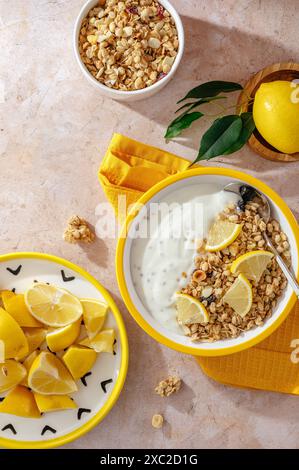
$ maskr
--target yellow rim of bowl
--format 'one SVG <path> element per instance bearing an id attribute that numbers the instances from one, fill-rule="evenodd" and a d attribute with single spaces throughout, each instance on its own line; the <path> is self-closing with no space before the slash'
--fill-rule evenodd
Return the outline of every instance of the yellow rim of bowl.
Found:
<path id="1" fill-rule="evenodd" d="M 116 255 L 116 274 L 119 287 L 122 297 L 129 311 L 140 327 L 156 340 L 161 343 L 171 348 L 181 352 L 198 356 L 217 356 L 226 355 L 238 352 L 251 347 L 263 340 L 276 330 L 280 324 L 284 321 L 294 305 L 297 299 L 295 293 L 292 294 L 287 304 L 277 319 L 268 327 L 255 337 L 241 344 L 233 346 L 220 348 L 216 350 L 209 350 L 182 345 L 161 334 L 152 327 L 137 310 L 132 300 L 126 284 L 124 269 L 123 258 L 126 241 L 126 235 L 133 220 L 139 212 L 140 207 L 132 208 L 126 219 L 121 231 L 117 246 Z M 208 168 L 197 168 L 188 170 L 169 177 L 153 186 L 138 200 L 138 204 L 145 204 L 161 190 L 178 181 L 199 175 L 219 175 L 241 180 L 250 185 L 254 186 L 269 197 L 280 209 L 286 218 L 290 226 L 294 236 L 298 252 L 299 252 L 299 228 L 294 216 L 289 208 L 279 195 L 263 182 L 251 176 L 239 171 L 223 168 L 210 167 Z M 299 269 L 298 267 L 297 278 L 299 277 Z"/>
<path id="2" fill-rule="evenodd" d="M 119 374 L 111 394 L 109 398 L 102 408 L 87 422 L 75 430 L 63 436 L 45 441 L 19 441 L 0 437 L 0 446 L 15 449 L 42 449 L 51 448 L 64 445 L 82 436 L 88 432 L 103 420 L 110 411 L 116 402 L 121 392 L 127 375 L 129 355 L 129 349 L 127 335 L 123 319 L 113 299 L 103 286 L 92 276 L 86 271 L 75 264 L 62 258 L 53 255 L 31 252 L 20 252 L 0 255 L 0 262 L 21 258 L 29 258 L 46 260 L 60 264 L 71 269 L 79 274 L 93 285 L 103 296 L 113 313 L 119 330 L 122 356 Z"/>

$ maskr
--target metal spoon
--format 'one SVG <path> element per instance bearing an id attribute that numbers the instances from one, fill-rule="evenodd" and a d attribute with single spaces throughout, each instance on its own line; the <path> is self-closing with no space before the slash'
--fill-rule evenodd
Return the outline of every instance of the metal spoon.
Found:
<path id="1" fill-rule="evenodd" d="M 231 192 L 237 194 L 241 197 L 242 204 L 245 205 L 249 201 L 253 201 L 259 204 L 258 212 L 261 217 L 266 224 L 269 222 L 271 214 L 271 210 L 269 202 L 267 197 L 251 186 L 240 183 L 229 183 L 223 188 L 225 192 L 226 191 Z M 272 242 L 266 233 L 262 232 L 264 238 L 267 244 L 276 257 L 278 263 L 283 272 L 299 300 L 299 285 L 294 274 L 290 270 L 272 243 Z"/>

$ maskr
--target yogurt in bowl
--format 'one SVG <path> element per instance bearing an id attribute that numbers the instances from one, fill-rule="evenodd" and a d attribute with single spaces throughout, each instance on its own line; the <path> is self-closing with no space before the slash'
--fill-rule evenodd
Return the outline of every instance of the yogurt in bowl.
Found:
<path id="1" fill-rule="evenodd" d="M 289 240 L 294 272 L 298 273 L 299 231 L 298 226 L 290 210 L 281 198 L 272 190 L 260 181 L 245 174 L 228 169 L 208 168 L 199 168 L 178 174 L 159 183 L 145 194 L 140 201 L 143 205 L 128 216 L 127 225 L 120 238 L 117 251 L 117 275 L 121 293 L 130 312 L 141 327 L 157 340 L 177 350 L 198 355 L 224 355 L 250 347 L 263 339 L 276 329 L 289 313 L 296 299 L 290 286 L 286 288 L 271 316 L 263 325 L 247 331 L 236 338 L 230 338 L 208 343 L 194 342 L 186 336 L 176 320 L 176 312 L 173 294 L 184 286 L 194 267 L 194 258 L 196 254 L 196 240 L 205 237 L 212 220 L 231 202 L 236 202 L 238 198 L 231 194 L 223 192 L 222 187 L 231 182 L 238 181 L 255 187 L 269 198 L 273 216 L 279 223 Z M 164 213 L 163 206 L 167 209 Z"/>

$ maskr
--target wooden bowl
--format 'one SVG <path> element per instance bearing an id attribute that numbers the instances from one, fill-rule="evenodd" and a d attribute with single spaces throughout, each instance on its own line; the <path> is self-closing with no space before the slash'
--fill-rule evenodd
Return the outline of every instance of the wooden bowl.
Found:
<path id="1" fill-rule="evenodd" d="M 248 97 L 254 98 L 255 94 L 262 83 L 275 81 L 278 80 L 284 80 L 291 81 L 296 79 L 299 80 L 299 64 L 290 62 L 288 63 L 277 63 L 267 67 L 255 74 L 248 82 L 245 86 L 243 91 L 240 95 L 238 102 L 238 108 L 243 111 L 241 112 L 252 111 L 252 103 L 247 105 Z M 264 158 L 275 161 L 288 162 L 299 161 L 299 152 L 292 154 L 287 154 L 280 152 L 265 141 L 257 129 L 256 129 L 250 138 L 248 143 L 252 150 Z"/>

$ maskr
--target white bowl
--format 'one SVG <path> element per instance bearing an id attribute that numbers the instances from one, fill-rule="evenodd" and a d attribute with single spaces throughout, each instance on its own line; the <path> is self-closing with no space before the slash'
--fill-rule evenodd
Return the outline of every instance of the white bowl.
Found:
<path id="1" fill-rule="evenodd" d="M 73 38 L 73 45 L 76 58 L 80 68 L 85 78 L 99 90 L 103 94 L 113 99 L 123 101 L 138 101 L 152 96 L 162 89 L 173 77 L 178 67 L 182 57 L 184 48 L 184 31 L 181 19 L 175 9 L 168 0 L 157 0 L 171 15 L 175 23 L 178 33 L 179 47 L 177 55 L 170 71 L 166 76 L 150 86 L 136 91 L 123 91 L 110 88 L 101 83 L 93 77 L 84 64 L 81 58 L 78 44 L 80 31 L 82 22 L 90 10 L 98 4 L 98 0 L 88 0 L 82 8 L 76 21 Z"/>
<path id="2" fill-rule="evenodd" d="M 158 341 L 178 351 L 196 355 L 215 356 L 225 355 L 246 349 L 263 340 L 277 328 L 290 312 L 296 301 L 296 297 L 290 285 L 288 285 L 274 310 L 272 315 L 263 325 L 244 332 L 239 337 L 218 341 L 212 343 L 192 342 L 189 337 L 172 331 L 156 320 L 142 302 L 134 286 L 131 270 L 131 251 L 135 241 L 134 233 L 142 223 L 142 219 L 148 214 L 149 204 L 163 202 L 164 198 L 182 188 L 189 188 L 194 184 L 194 192 L 202 184 L 216 184 L 220 189 L 230 182 L 239 181 L 246 183 L 256 188 L 267 196 L 271 204 L 272 215 L 279 221 L 282 229 L 286 234 L 289 240 L 291 252 L 293 269 L 298 277 L 299 267 L 298 263 L 299 257 L 299 227 L 294 217 L 285 202 L 270 188 L 259 180 L 241 172 L 223 168 L 200 168 L 186 171 L 170 177 L 157 184 L 143 195 L 139 201 L 143 205 L 129 214 L 125 227 L 119 238 L 116 257 L 116 265 L 117 275 L 120 291 L 128 309 L 139 325 L 149 334 Z"/>

